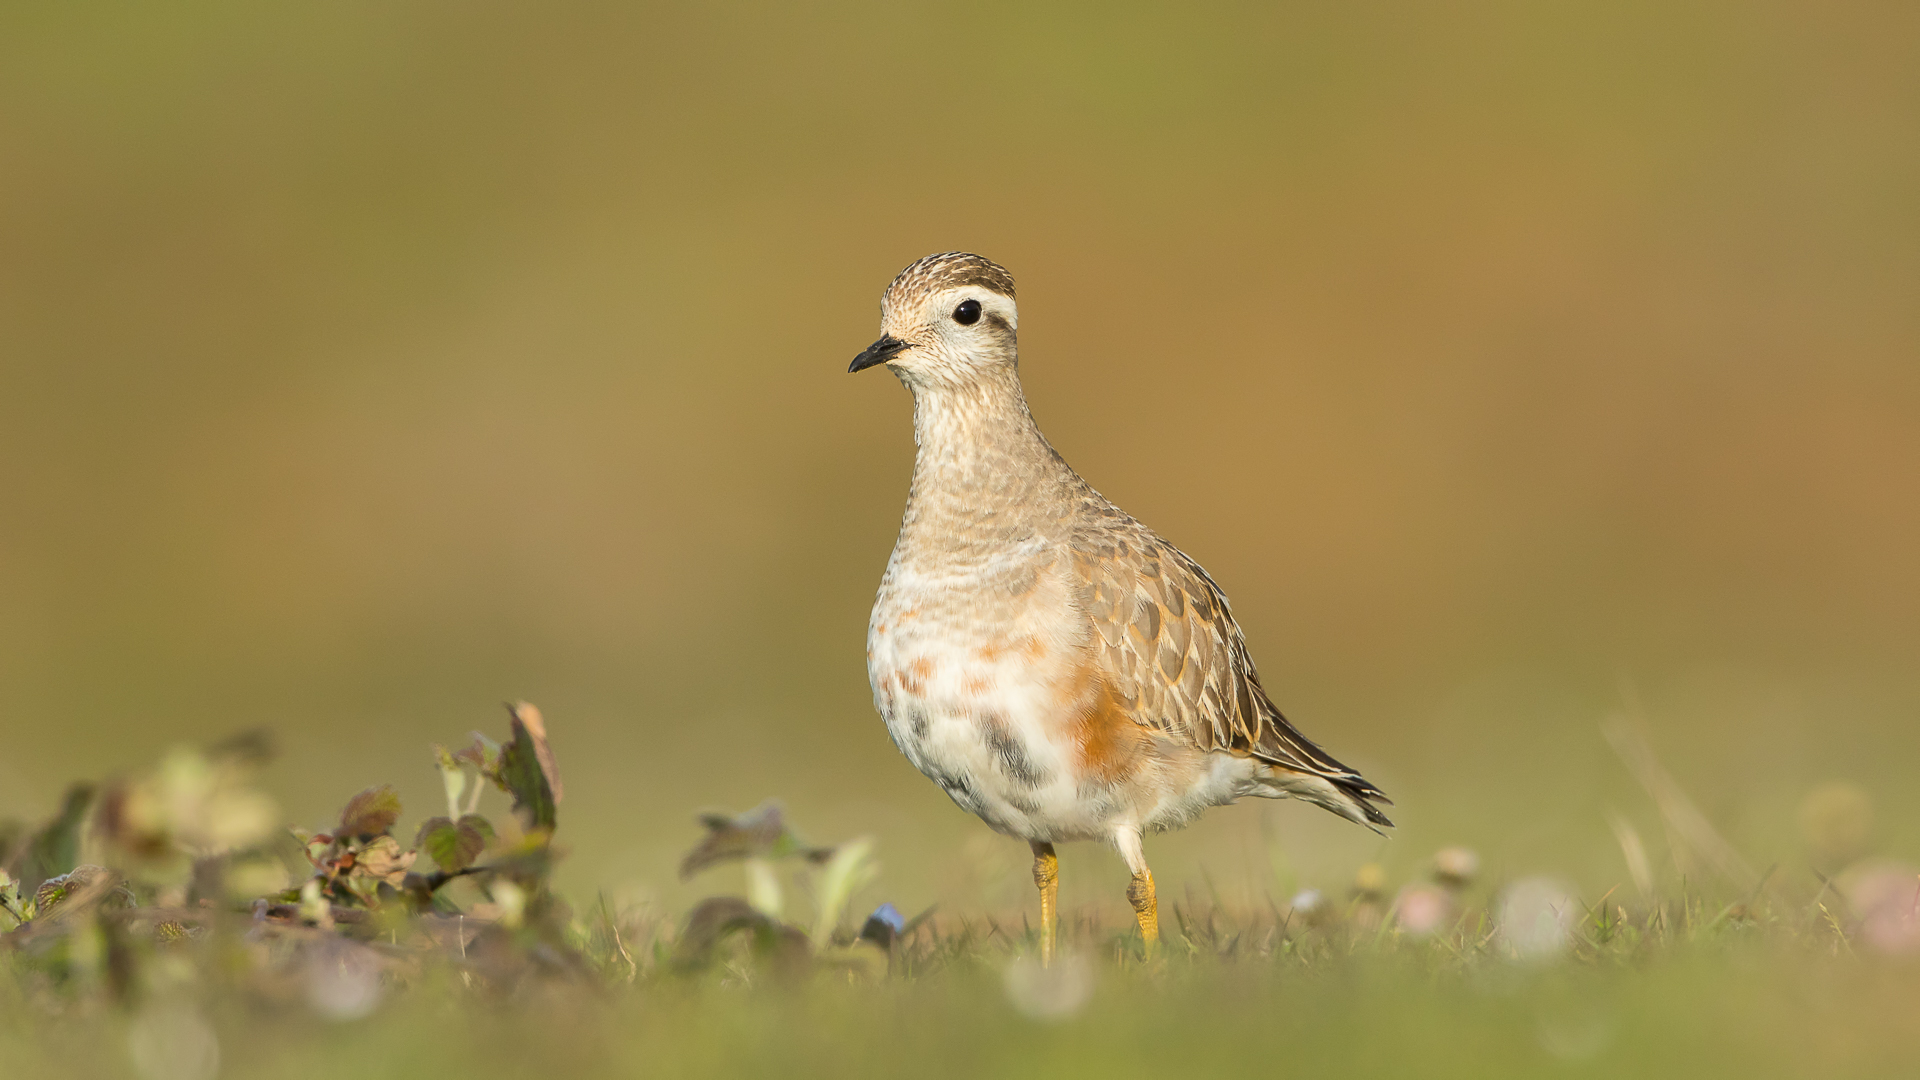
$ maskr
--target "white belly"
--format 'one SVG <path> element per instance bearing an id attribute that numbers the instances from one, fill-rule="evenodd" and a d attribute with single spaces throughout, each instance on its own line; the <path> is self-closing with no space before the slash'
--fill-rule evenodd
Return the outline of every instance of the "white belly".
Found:
<path id="1" fill-rule="evenodd" d="M 1246 786 L 1246 761 L 1156 742 L 1138 774 L 1121 783 L 1095 782 L 1086 774 L 1077 729 L 1086 680 L 1090 627 L 1073 606 L 1062 567 L 1029 550 L 1010 571 L 1008 563 L 937 574 L 892 565 L 874 609 L 869 631 L 869 672 L 876 702 L 893 740 L 912 764 L 944 789 L 954 802 L 1004 833 L 1032 840 L 1110 839 L 1120 824 L 1153 829 L 1181 823 L 1205 807 L 1231 801 Z"/>

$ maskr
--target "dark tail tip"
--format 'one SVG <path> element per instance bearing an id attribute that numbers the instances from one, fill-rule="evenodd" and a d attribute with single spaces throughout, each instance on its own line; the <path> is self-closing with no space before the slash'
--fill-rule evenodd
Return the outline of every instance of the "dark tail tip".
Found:
<path id="1" fill-rule="evenodd" d="M 1378 802 L 1392 805 L 1391 800 L 1363 779 L 1356 783 L 1334 780 L 1335 786 L 1340 789 L 1363 814 L 1368 824 L 1391 828 L 1395 825 L 1374 803 Z"/>

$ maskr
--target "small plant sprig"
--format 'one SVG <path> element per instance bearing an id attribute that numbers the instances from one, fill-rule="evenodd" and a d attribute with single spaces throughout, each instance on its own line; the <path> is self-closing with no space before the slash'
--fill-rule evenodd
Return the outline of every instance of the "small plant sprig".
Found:
<path id="1" fill-rule="evenodd" d="M 751 942 L 751 956 L 781 975 L 792 977 L 822 964 L 838 968 L 867 968 L 878 955 L 889 954 L 896 938 L 911 928 L 891 904 L 884 904 L 852 934 L 843 929 L 842 922 L 853 896 L 879 876 L 871 839 L 862 836 L 834 847 L 816 847 L 803 842 L 787 823 L 780 807 L 770 801 L 737 816 L 715 813 L 699 815 L 708 832 L 685 856 L 680 867 L 683 881 L 721 862 L 742 861 L 747 875 L 748 897 L 713 897 L 699 903 L 689 915 L 673 963 L 683 973 L 711 966 L 722 941 L 739 932 Z M 775 865 L 792 859 L 814 868 L 805 878 L 811 900 L 812 926 L 806 930 L 785 920 L 785 897 Z M 853 948 L 863 942 L 880 946 L 881 954 Z"/>
<path id="2" fill-rule="evenodd" d="M 449 815 L 429 817 L 418 826 L 411 848 L 404 847 L 392 832 L 404 809 L 392 785 L 370 787 L 351 798 L 332 832 L 294 832 L 314 872 L 312 878 L 268 908 L 267 917 L 313 921 L 337 917 L 337 910 L 373 911 L 403 903 L 411 914 L 466 914 L 444 891 L 453 881 L 472 877 L 508 922 L 517 925 L 526 917 L 528 903 L 544 904 L 548 896 L 547 880 L 554 857 L 551 843 L 563 789 L 539 709 L 523 702 L 509 706 L 510 736 L 504 744 L 473 732 L 469 745 L 452 754 L 437 744 L 433 749 L 447 795 Z M 488 782 L 511 797 L 519 828 L 503 832 L 477 810 L 480 793 Z M 472 793 L 463 807 L 458 799 L 469 787 Z M 423 873 L 422 854 L 435 869 Z"/>

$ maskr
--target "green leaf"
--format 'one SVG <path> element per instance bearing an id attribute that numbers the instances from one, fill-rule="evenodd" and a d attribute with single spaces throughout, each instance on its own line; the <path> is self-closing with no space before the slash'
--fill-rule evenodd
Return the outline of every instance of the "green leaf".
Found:
<path id="1" fill-rule="evenodd" d="M 422 821 L 416 834 L 415 847 L 430 858 L 444 870 L 459 869 L 448 865 L 453 859 L 453 853 L 458 841 L 458 831 L 453 821 L 446 816 L 433 816 Z"/>
<path id="2" fill-rule="evenodd" d="M 351 799 L 342 813 L 337 835 L 343 837 L 370 836 L 387 833 L 400 816 L 402 808 L 398 794 L 390 784 L 365 789 Z"/>
<path id="3" fill-rule="evenodd" d="M 23 889 L 30 891 L 38 888 L 41 883 L 72 871 L 79 862 L 80 834 L 87 812 L 93 801 L 95 790 L 91 784 L 77 783 L 67 789 L 61 811 L 29 839 L 19 871 Z"/>
<path id="4" fill-rule="evenodd" d="M 555 762 L 547 742 L 543 719 L 537 708 L 525 701 L 509 706 L 513 739 L 501 749 L 499 781 L 514 799 L 514 809 L 521 814 L 529 830 L 553 831 L 557 821 L 557 804 L 564 794 Z"/>
<path id="5" fill-rule="evenodd" d="M 444 873 L 454 874 L 470 866 L 485 848 L 488 839 L 473 822 L 479 820 L 476 815 L 469 815 L 456 823 L 445 817 L 433 817 L 422 823 L 415 845 L 430 857 Z"/>

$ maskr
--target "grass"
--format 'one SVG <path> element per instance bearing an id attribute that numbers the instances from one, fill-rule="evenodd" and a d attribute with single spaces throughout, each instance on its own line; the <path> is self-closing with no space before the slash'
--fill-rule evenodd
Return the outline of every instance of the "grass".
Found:
<path id="1" fill-rule="evenodd" d="M 15 834 L 0 945 L 0 1065 L 8 1076 L 264 1077 L 573 1076 L 1038 1076 L 1339 1074 L 1365 1076 L 1909 1076 L 1920 1074 L 1918 893 L 1909 872 L 1862 862 L 1836 878 L 1767 872 L 1742 885 L 1633 887 L 1581 899 L 1547 879 L 1477 882 L 1470 852 L 1440 852 L 1429 879 L 1393 885 L 1369 867 L 1354 884 L 1245 909 L 1189 898 L 1163 908 L 1161 947 L 1149 955 L 1125 911 L 1085 909 L 1063 913 L 1061 962 L 1042 970 L 1030 912 L 928 912 L 910 922 L 885 909 L 863 919 L 848 901 L 873 875 L 866 845 L 804 845 L 774 807 L 705 820 L 709 833 L 687 857 L 685 871 L 745 859 L 752 898 L 714 897 L 683 913 L 565 900 L 549 888 L 559 778 L 536 710 L 520 706 L 507 740 L 434 756 L 447 782 L 448 814 L 424 822 L 410 851 L 391 831 L 401 809 L 388 787 L 354 795 L 332 834 L 300 835 L 296 855 L 312 876 L 249 900 L 244 884 L 291 842 L 248 818 L 250 742 L 182 756 L 103 789 L 85 837 L 74 800 L 33 835 Z M 472 813 L 481 781 L 511 795 L 516 814 L 495 824 Z M 1712 830 L 1668 780 L 1660 795 L 1689 830 Z M 33 881 L 84 853 L 107 865 Z"/>
<path id="2" fill-rule="evenodd" d="M 1111 935 L 1074 941 L 1083 950 L 1099 944 L 1091 997 L 1069 1018 L 1039 1021 L 1011 1004 L 1003 971 L 1024 942 L 929 933 L 921 946 L 936 960 L 912 977 L 851 978 L 828 969 L 790 983 L 756 977 L 743 957 L 696 978 L 647 973 L 631 984 L 533 982 L 510 994 L 474 993 L 450 970 L 435 971 L 363 1019 L 330 1023 L 302 1006 L 231 992 L 208 994 L 198 1006 L 220 1041 L 225 1074 L 285 1077 L 467 1075 L 1089 1076 L 1266 1074 L 1283 1072 L 1480 1077 L 1506 1075 L 1911 1076 L 1920 1054 L 1909 1034 L 1920 996 L 1920 968 L 1852 954 L 1783 926 L 1721 926 L 1684 941 L 1589 949 L 1554 962 L 1518 964 L 1491 954 L 1458 956 L 1456 943 L 1413 943 L 1391 935 L 1372 941 L 1312 930 L 1224 956 L 1176 935 L 1157 964 L 1141 964 Z M 14 996 L 0 1045 L 12 1075 L 122 1075 L 133 1013 L 99 1006 L 53 1011 Z M 1215 917 L 1230 939 L 1262 936 Z"/>

